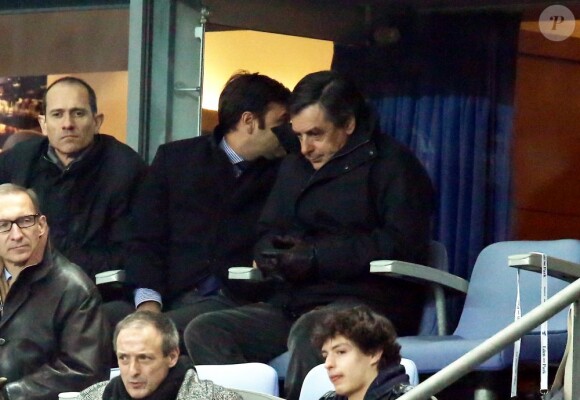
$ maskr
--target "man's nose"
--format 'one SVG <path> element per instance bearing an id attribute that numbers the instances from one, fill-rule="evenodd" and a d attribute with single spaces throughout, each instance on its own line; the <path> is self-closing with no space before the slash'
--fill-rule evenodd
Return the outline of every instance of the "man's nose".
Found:
<path id="1" fill-rule="evenodd" d="M 334 360 L 332 356 L 331 355 L 327 355 L 329 356 L 326 356 L 324 363 L 326 369 L 329 370 L 334 366 Z"/>
<path id="2" fill-rule="evenodd" d="M 311 141 L 309 138 L 305 137 L 303 137 L 300 143 L 301 147 L 301 153 L 304 155 L 306 155 L 312 151 L 312 146 Z"/>
<path id="3" fill-rule="evenodd" d="M 63 129 L 71 129 L 73 126 L 73 118 L 70 114 L 66 113 L 64 113 L 62 120 L 62 125 Z"/>
<path id="4" fill-rule="evenodd" d="M 130 360 L 129 368 L 129 372 L 131 376 L 135 376 L 139 375 L 140 370 L 139 363 L 135 360 L 131 361 Z"/>
<path id="5" fill-rule="evenodd" d="M 10 231 L 9 232 L 9 238 L 13 240 L 18 240 L 23 237 L 22 231 L 20 227 L 14 222 L 11 227 Z"/>

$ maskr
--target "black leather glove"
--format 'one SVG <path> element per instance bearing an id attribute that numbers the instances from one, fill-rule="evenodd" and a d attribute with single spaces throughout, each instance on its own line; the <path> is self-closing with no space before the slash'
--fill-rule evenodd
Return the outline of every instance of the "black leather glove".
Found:
<path id="1" fill-rule="evenodd" d="M 274 248 L 273 244 L 271 242 L 267 243 L 260 243 L 256 249 L 254 257 L 254 260 L 258 269 L 262 272 L 263 276 L 266 280 L 282 282 L 286 280 L 284 278 L 278 269 L 278 262 L 277 258 L 278 250 Z"/>
<path id="2" fill-rule="evenodd" d="M 316 263 L 316 256 L 315 247 L 302 239 L 294 236 L 277 236 L 272 239 L 273 249 L 266 250 L 262 251 L 261 256 L 265 259 L 269 258 L 268 267 L 273 269 L 278 273 L 286 280 L 292 282 L 302 281 L 309 276 Z"/>
<path id="3" fill-rule="evenodd" d="M 277 257 L 279 250 L 271 248 L 260 251 L 256 256 L 255 260 L 257 268 L 262 272 L 264 278 L 271 280 L 282 282 L 285 280 L 278 268 L 278 261 Z"/>

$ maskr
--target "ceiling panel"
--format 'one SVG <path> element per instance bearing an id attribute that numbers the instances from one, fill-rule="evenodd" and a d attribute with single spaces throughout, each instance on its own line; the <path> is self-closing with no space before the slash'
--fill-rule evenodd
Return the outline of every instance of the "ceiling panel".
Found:
<path id="1" fill-rule="evenodd" d="M 458 12 L 471 12 L 488 10 L 510 12 L 520 12 L 532 8 L 538 8 L 554 4 L 554 1 L 536 0 L 489 0 L 485 1 L 463 0 L 407 0 L 403 1 L 385 0 L 201 0 L 202 4 L 210 11 L 209 19 L 211 29 L 220 29 L 219 25 L 269 32 L 308 37 L 346 43 L 357 43 L 366 39 L 370 28 L 374 22 L 408 9 L 419 14 Z M 558 4 L 571 5 L 579 5 L 580 1 L 563 1 Z"/>

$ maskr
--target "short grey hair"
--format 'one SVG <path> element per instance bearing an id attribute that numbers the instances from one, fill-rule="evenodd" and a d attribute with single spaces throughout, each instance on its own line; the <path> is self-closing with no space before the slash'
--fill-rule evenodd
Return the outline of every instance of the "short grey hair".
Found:
<path id="1" fill-rule="evenodd" d="M 177 329 L 173 321 L 165 315 L 161 313 L 157 313 L 149 311 L 138 311 L 130 314 L 117 324 L 114 332 L 113 341 L 113 347 L 116 353 L 117 349 L 117 339 L 121 330 L 131 327 L 136 327 L 151 326 L 161 333 L 162 337 L 162 352 L 164 356 L 168 356 L 171 351 L 179 348 L 179 337 Z"/>
<path id="2" fill-rule="evenodd" d="M 33 189 L 26 188 L 12 183 L 5 183 L 0 185 L 0 195 L 23 193 L 27 195 L 30 199 L 33 204 L 34 210 L 36 214 L 41 214 L 40 203 L 37 195 Z"/>

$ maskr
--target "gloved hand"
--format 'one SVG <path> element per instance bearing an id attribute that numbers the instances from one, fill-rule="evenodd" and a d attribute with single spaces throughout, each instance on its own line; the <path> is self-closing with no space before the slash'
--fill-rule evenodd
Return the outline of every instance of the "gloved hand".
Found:
<path id="1" fill-rule="evenodd" d="M 316 265 L 316 254 L 314 246 L 295 236 L 286 235 L 274 237 L 272 240 L 273 249 L 265 250 L 261 253 L 262 258 L 271 260 L 265 262 L 271 268 L 275 270 L 282 275 L 285 280 L 292 282 L 302 281 L 307 278 L 311 270 Z"/>
<path id="2" fill-rule="evenodd" d="M 278 269 L 278 264 L 277 255 L 279 251 L 272 246 L 266 247 L 265 246 L 256 250 L 254 262 L 256 266 L 262 273 L 265 279 L 281 282 L 285 280 Z"/>

